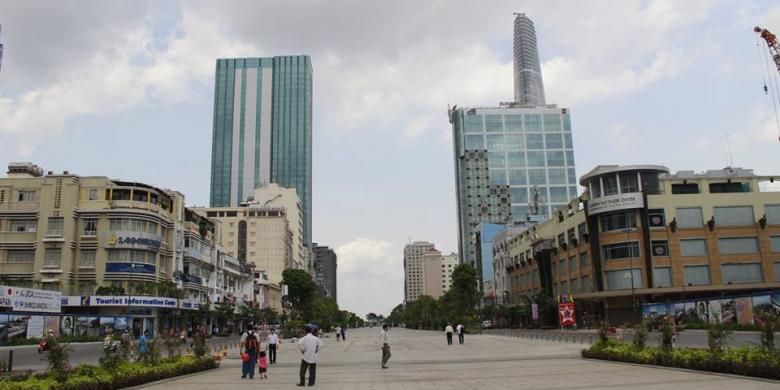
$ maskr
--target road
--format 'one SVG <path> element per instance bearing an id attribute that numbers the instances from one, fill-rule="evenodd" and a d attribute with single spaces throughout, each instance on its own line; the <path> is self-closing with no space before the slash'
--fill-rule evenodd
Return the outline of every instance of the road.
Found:
<path id="1" fill-rule="evenodd" d="M 550 390 L 572 389 L 693 390 L 709 389 L 778 390 L 780 382 L 759 380 L 740 377 L 580 359 L 579 352 L 585 345 L 578 343 L 567 343 L 492 335 L 466 335 L 465 345 L 446 345 L 443 332 L 423 331 L 393 328 L 390 334 L 392 356 L 387 370 L 380 369 L 379 329 L 375 328 L 349 330 L 346 342 L 337 342 L 332 334 L 324 339 L 325 345 L 319 352 L 316 387 L 323 390 L 400 389 L 404 390 L 519 389 Z M 233 390 L 265 388 L 296 388 L 301 353 L 295 347 L 287 343 L 280 346 L 278 365 L 269 367 L 267 379 L 241 379 L 237 350 L 232 350 L 219 369 L 138 387 L 151 390 L 209 390 L 227 388 Z"/>
<path id="2" fill-rule="evenodd" d="M 46 363 L 43 359 L 45 354 L 39 354 L 37 351 L 37 345 L 29 346 L 0 347 L 0 359 L 7 361 L 9 356 L 8 351 L 13 350 L 13 371 L 25 370 L 42 371 L 46 369 Z M 94 364 L 98 364 L 100 358 L 103 357 L 102 342 L 91 342 L 89 343 L 70 343 L 72 350 L 70 357 L 70 363 L 72 367 L 82 363 Z M 234 345 L 239 341 L 239 336 L 232 337 L 214 337 L 207 339 L 207 344 L 210 348 L 214 346 L 229 345 Z M 190 346 L 191 340 L 190 338 L 181 350 L 185 351 Z M 164 357 L 167 353 L 165 347 L 161 347 L 161 352 Z"/>

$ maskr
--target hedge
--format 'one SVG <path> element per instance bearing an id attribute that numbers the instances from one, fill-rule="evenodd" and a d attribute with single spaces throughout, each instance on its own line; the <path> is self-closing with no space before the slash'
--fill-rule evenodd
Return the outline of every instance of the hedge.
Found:
<path id="1" fill-rule="evenodd" d="M 665 350 L 660 347 L 647 347 L 641 350 L 635 349 L 632 345 L 610 339 L 607 343 L 596 343 L 591 348 L 582 350 L 582 357 L 587 358 L 638 364 L 645 364 L 740 375 L 773 379 L 780 379 L 780 353 L 763 348 L 746 346 L 742 347 L 729 348 L 719 353 L 713 353 L 706 349 L 692 348 L 678 348 L 670 350 Z"/>
<path id="2" fill-rule="evenodd" d="M 198 372 L 215 368 L 217 364 L 213 358 L 197 358 L 189 356 L 179 358 L 162 359 L 160 363 L 153 365 L 146 365 L 142 363 L 121 362 L 111 371 L 99 367 L 88 365 L 82 365 L 68 373 L 66 382 L 59 382 L 50 374 L 41 374 L 29 376 L 23 379 L 7 379 L 0 381 L 0 390 L 112 390 L 135 386 L 159 380 Z"/>

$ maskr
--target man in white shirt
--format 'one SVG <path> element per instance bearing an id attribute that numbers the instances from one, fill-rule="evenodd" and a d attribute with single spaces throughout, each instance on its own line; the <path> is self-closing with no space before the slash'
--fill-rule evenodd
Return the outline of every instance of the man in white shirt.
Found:
<path id="1" fill-rule="evenodd" d="M 298 343 L 299 350 L 303 354 L 300 369 L 300 380 L 297 386 L 304 386 L 307 367 L 309 372 L 309 377 L 308 386 L 314 386 L 316 377 L 316 365 L 318 361 L 318 356 L 317 354 L 324 344 L 319 338 L 312 334 L 312 329 L 307 326 L 305 330 L 307 334 Z"/>
<path id="2" fill-rule="evenodd" d="M 456 327 L 456 331 L 458 335 L 459 340 L 459 344 L 464 344 L 465 327 L 461 324 L 458 324 Z"/>
<path id="3" fill-rule="evenodd" d="M 340 339 L 341 333 L 341 328 L 340 326 L 336 326 L 335 331 L 337 339 L 337 343 Z"/>
<path id="4" fill-rule="evenodd" d="M 269 353 L 269 358 L 268 356 L 269 363 L 273 365 L 276 364 L 277 346 L 279 343 L 278 335 L 275 333 L 275 329 L 271 328 L 270 334 L 267 337 L 267 342 Z"/>
<path id="5" fill-rule="evenodd" d="M 246 329 L 242 335 L 241 335 L 240 339 L 239 352 L 243 352 L 247 337 L 248 337 L 249 333 L 248 329 L 247 331 Z"/>
<path id="6" fill-rule="evenodd" d="M 452 326 L 448 323 L 445 329 L 446 336 L 447 342 L 448 345 L 452 345 L 452 339 L 453 331 L 454 331 Z"/>
<path id="7" fill-rule="evenodd" d="M 388 368 L 387 363 L 391 357 L 389 341 L 388 329 L 388 325 L 384 323 L 380 336 L 380 345 L 382 353 L 381 367 L 384 369 Z"/>

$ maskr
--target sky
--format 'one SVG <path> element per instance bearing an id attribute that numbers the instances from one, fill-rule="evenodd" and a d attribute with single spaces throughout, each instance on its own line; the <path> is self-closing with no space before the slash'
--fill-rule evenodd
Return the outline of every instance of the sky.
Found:
<path id="1" fill-rule="evenodd" d="M 0 163 L 29 160 L 49 170 L 133 180 L 182 191 L 189 205 L 206 205 L 209 197 L 214 78 L 216 58 L 310 54 L 314 68 L 313 177 L 313 239 L 338 253 L 338 304 L 361 315 L 371 312 L 386 314 L 403 299 L 403 246 L 411 240 L 431 241 L 444 253 L 457 251 L 457 225 L 451 128 L 447 118 L 447 105 L 490 106 L 513 99 L 512 58 L 513 12 L 525 12 L 536 24 L 547 101 L 571 109 L 578 177 L 599 164 L 663 164 L 673 171 L 719 169 L 731 164 L 771 175 L 780 172 L 780 144 L 771 98 L 763 93 L 764 78 L 771 88 L 778 75 L 752 29 L 756 24 L 780 32 L 780 3 L 773 1 L 465 1 L 374 1 L 358 0 L 262 1 L 72 1 L 0 0 L 1 41 L 6 46 L 0 78 Z"/>

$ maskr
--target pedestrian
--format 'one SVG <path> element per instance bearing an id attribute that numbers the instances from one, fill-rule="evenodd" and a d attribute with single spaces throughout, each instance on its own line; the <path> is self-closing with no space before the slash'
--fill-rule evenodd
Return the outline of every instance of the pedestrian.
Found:
<path id="1" fill-rule="evenodd" d="M 258 371 L 260 379 L 267 379 L 267 375 L 268 361 L 265 351 L 260 351 L 258 357 Z"/>
<path id="2" fill-rule="evenodd" d="M 446 336 L 447 342 L 448 345 L 452 345 L 452 342 L 453 328 L 450 323 L 448 323 L 445 329 Z"/>
<path id="3" fill-rule="evenodd" d="M 345 330 L 346 332 L 346 325 L 345 325 L 341 327 L 341 337 L 342 341 L 345 341 L 346 339 Z"/>
<path id="4" fill-rule="evenodd" d="M 384 324 L 380 336 L 380 345 L 382 353 L 382 357 L 381 364 L 382 369 L 387 369 L 387 363 L 391 356 L 389 341 L 389 336 L 388 334 L 389 330 L 389 326 L 386 324 Z"/>
<path id="5" fill-rule="evenodd" d="M 249 379 L 254 379 L 254 368 L 257 361 L 257 355 L 259 348 L 259 344 L 257 339 L 252 328 L 247 333 L 246 339 L 244 343 L 244 349 L 248 359 L 242 363 L 242 379 L 249 377 Z"/>
<path id="6" fill-rule="evenodd" d="M 245 330 L 242 334 L 240 338 L 239 347 L 239 351 L 243 351 L 249 332 L 249 330 Z"/>
<path id="7" fill-rule="evenodd" d="M 323 343 L 319 338 L 312 334 L 313 330 L 308 326 L 305 328 L 306 334 L 298 343 L 298 347 L 302 354 L 302 358 L 299 372 L 300 379 L 296 386 L 305 386 L 305 377 L 306 371 L 308 368 L 309 374 L 308 386 L 314 386 L 316 378 L 316 365 L 318 361 L 318 351 L 322 348 Z"/>
<path id="8" fill-rule="evenodd" d="M 336 326 L 335 331 L 337 339 L 337 343 L 338 342 L 341 336 L 341 332 L 342 328 L 340 326 Z"/>
<path id="9" fill-rule="evenodd" d="M 458 335 L 459 340 L 459 344 L 464 344 L 465 327 L 461 324 L 459 324 L 456 326 L 456 330 Z"/>
<path id="10" fill-rule="evenodd" d="M 276 333 L 274 328 L 271 328 L 270 334 L 267 337 L 267 343 L 269 355 L 269 362 L 272 366 L 276 364 L 277 349 L 277 345 L 279 344 L 279 339 Z"/>
<path id="11" fill-rule="evenodd" d="M 138 350 L 140 358 L 144 358 L 149 351 L 148 344 L 148 340 L 149 332 L 147 328 L 139 340 L 139 346 Z"/>

